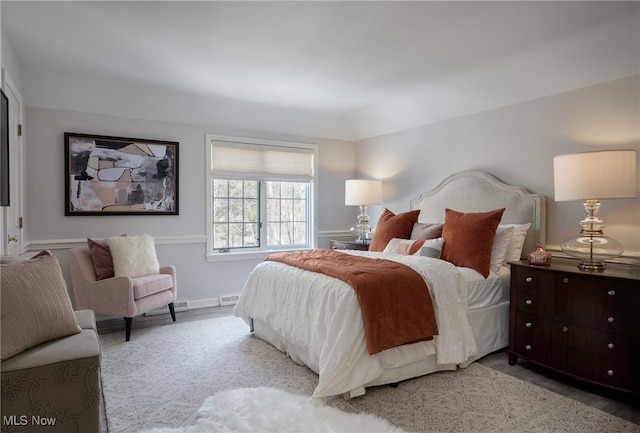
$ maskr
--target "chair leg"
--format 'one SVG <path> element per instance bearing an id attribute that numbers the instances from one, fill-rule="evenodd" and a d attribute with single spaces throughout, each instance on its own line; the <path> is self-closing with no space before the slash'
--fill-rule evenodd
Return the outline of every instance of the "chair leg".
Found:
<path id="1" fill-rule="evenodd" d="M 169 304 L 168 303 L 168 308 L 169 308 L 172 319 L 175 323 L 176 319 L 174 303 L 173 302 Z"/>
<path id="2" fill-rule="evenodd" d="M 130 336 L 132 327 L 132 323 L 133 319 L 132 317 L 126 317 L 124 318 L 126 327 L 125 331 L 126 339 L 127 343 L 130 339 Z"/>

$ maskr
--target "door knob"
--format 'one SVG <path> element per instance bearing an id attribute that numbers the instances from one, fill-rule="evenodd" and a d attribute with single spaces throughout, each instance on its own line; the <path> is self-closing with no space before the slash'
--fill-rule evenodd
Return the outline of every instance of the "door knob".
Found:
<path id="1" fill-rule="evenodd" d="M 12 236 L 9 235 L 8 238 L 8 243 L 14 242 L 18 242 L 18 237 L 16 235 Z"/>

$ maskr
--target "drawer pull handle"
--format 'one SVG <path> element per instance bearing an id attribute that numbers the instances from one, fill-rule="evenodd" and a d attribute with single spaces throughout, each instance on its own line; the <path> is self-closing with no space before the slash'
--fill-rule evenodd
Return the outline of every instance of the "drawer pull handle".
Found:
<path id="1" fill-rule="evenodd" d="M 613 376 L 614 375 L 614 371 L 612 370 L 608 370 L 607 373 L 609 376 Z"/>
<path id="2" fill-rule="evenodd" d="M 530 351 L 532 347 L 531 345 L 526 345 L 525 348 L 525 350 Z"/>
<path id="3" fill-rule="evenodd" d="M 566 283 L 570 282 L 569 281 L 569 279 L 565 277 L 564 279 L 563 277 L 563 282 Z"/>
<path id="4" fill-rule="evenodd" d="M 526 280 L 527 283 L 529 283 L 533 282 L 533 278 L 531 277 L 527 277 Z"/>
<path id="5" fill-rule="evenodd" d="M 525 302 L 526 305 L 532 305 L 533 302 L 531 301 L 533 300 L 527 299 Z"/>
<path id="6" fill-rule="evenodd" d="M 610 343 L 606 346 L 610 349 L 614 349 L 615 347 L 616 346 L 612 343 Z"/>
<path id="7" fill-rule="evenodd" d="M 565 325 L 562 329 L 563 332 L 568 332 L 568 327 L 566 326 Z"/>
<path id="8" fill-rule="evenodd" d="M 614 323 L 615 320 L 614 317 L 610 317 L 606 320 L 610 323 Z"/>
<path id="9" fill-rule="evenodd" d="M 609 290 L 608 293 L 609 296 L 615 296 L 616 293 L 615 290 Z"/>
<path id="10" fill-rule="evenodd" d="M 530 322 L 526 322 L 525 325 L 526 328 L 530 328 L 532 327 L 532 323 Z"/>

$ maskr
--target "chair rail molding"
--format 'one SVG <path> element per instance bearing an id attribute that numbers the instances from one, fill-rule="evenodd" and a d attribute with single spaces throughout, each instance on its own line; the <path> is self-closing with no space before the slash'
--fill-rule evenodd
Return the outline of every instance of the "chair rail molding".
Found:
<path id="1" fill-rule="evenodd" d="M 86 245 L 87 241 L 87 238 L 80 239 L 60 239 L 40 240 L 26 241 L 27 250 L 39 250 L 43 249 L 54 250 L 74 248 L 79 246 Z M 153 236 L 156 245 L 167 245 L 190 244 L 202 244 L 206 243 L 206 235 L 188 235 L 186 236 Z M 94 238 L 102 238 L 97 236 Z"/>

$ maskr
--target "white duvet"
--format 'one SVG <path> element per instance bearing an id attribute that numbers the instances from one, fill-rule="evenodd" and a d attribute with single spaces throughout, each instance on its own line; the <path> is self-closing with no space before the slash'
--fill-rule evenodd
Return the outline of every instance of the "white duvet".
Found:
<path id="1" fill-rule="evenodd" d="M 236 315 L 248 319 L 252 318 L 265 322 L 290 344 L 305 352 L 308 365 L 319 374 L 319 382 L 313 397 L 322 397 L 343 394 L 362 387 L 380 376 L 385 368 L 392 368 L 418 361 L 436 353 L 438 365 L 466 363 L 476 352 L 476 346 L 467 316 L 466 293 L 466 282 L 455 266 L 448 262 L 432 258 L 357 251 L 348 251 L 347 253 L 394 260 L 410 267 L 419 273 L 427 283 L 432 297 L 439 333 L 432 341 L 417 343 L 387 350 L 375 355 L 368 355 L 364 334 L 363 320 L 354 290 L 346 282 L 321 274 L 302 270 L 279 262 L 265 261 L 256 266 L 246 282 L 234 311 Z"/>

